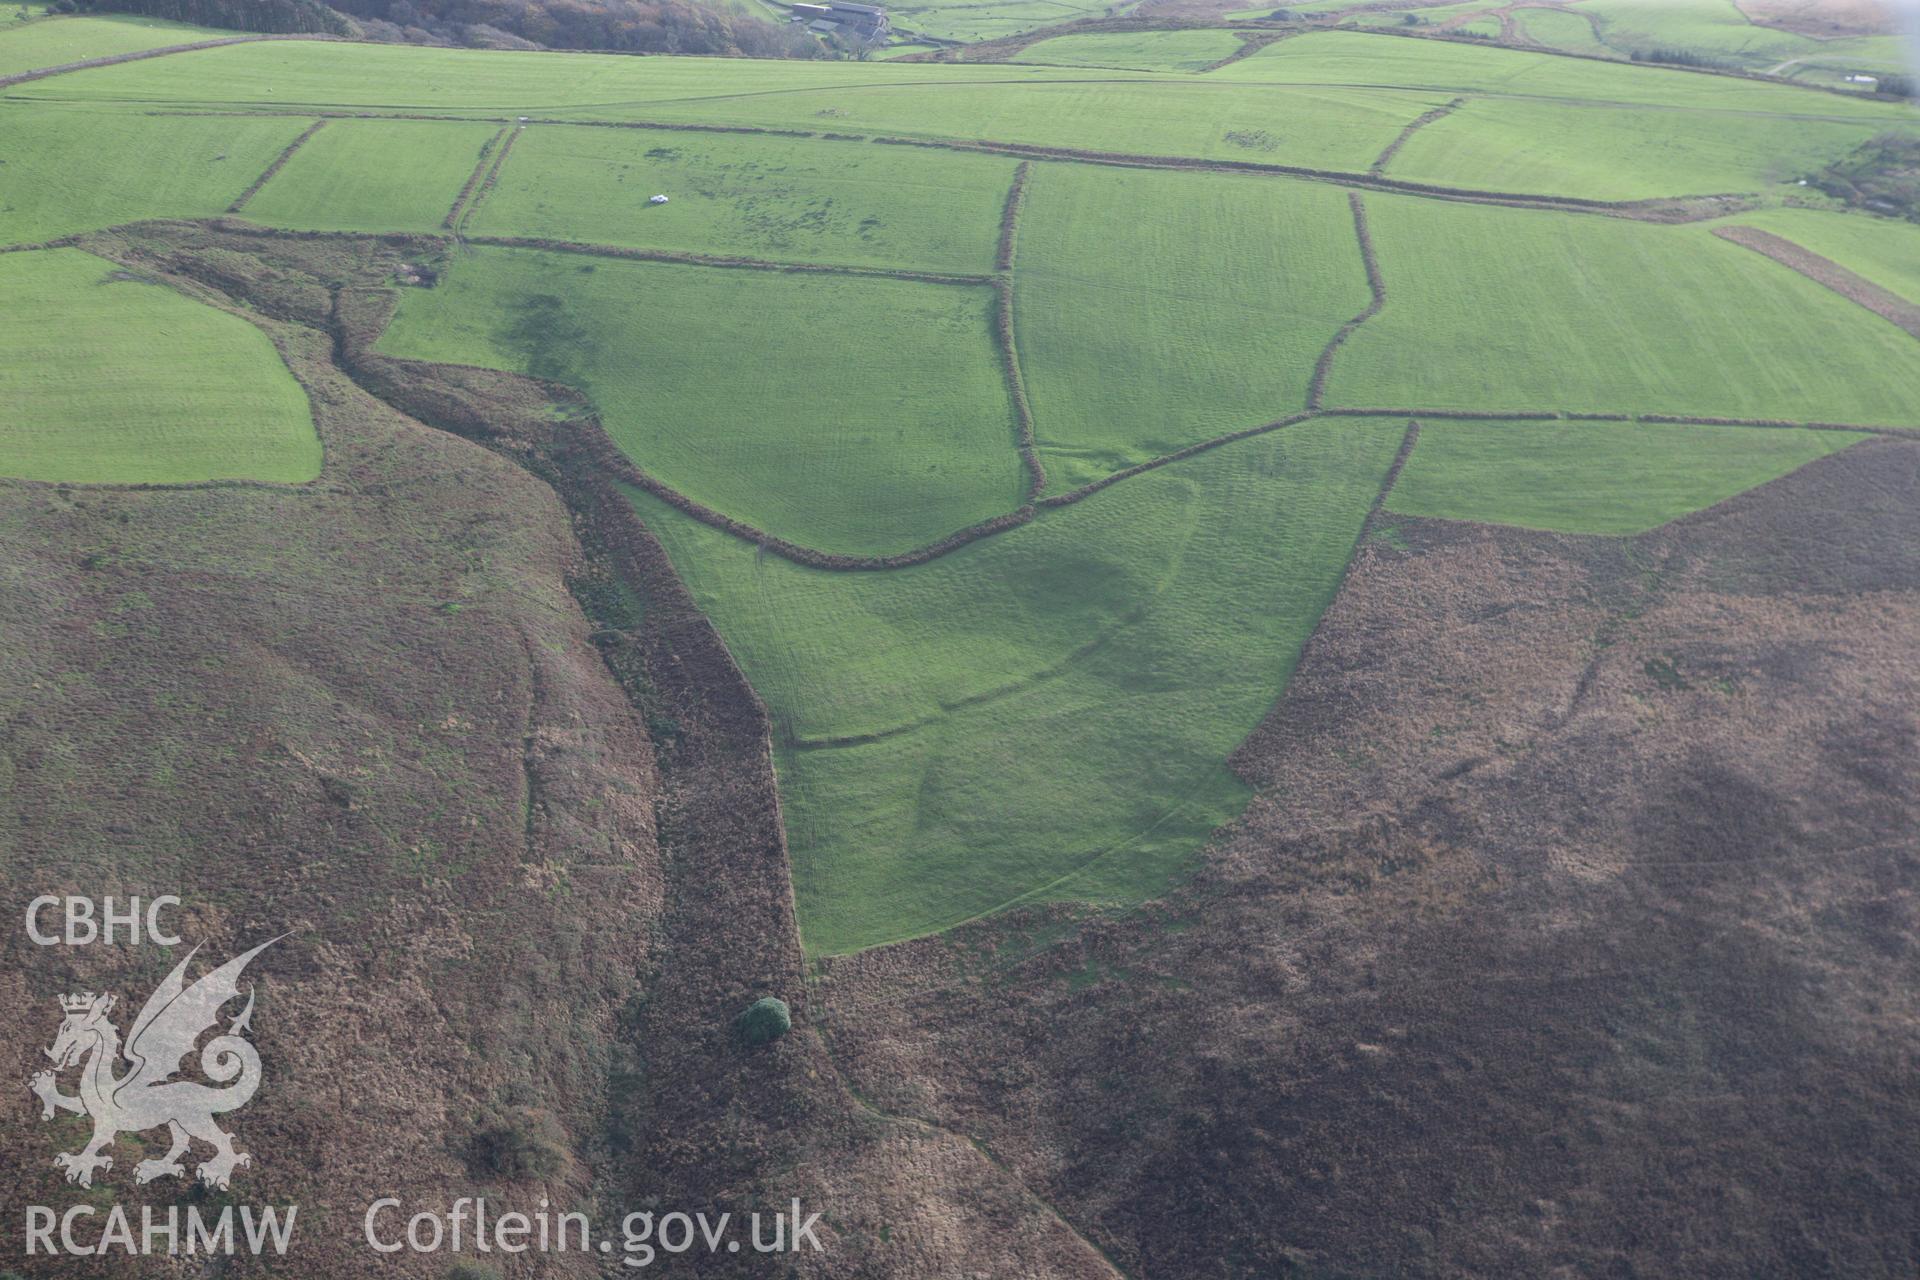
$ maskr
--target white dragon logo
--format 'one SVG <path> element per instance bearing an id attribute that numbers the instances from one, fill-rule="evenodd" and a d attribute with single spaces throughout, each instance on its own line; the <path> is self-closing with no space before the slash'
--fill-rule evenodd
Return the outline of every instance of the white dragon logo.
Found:
<path id="1" fill-rule="evenodd" d="M 44 1121 L 61 1111 L 92 1116 L 96 1129 L 83 1151 L 56 1155 L 54 1161 L 69 1182 L 91 1187 L 95 1170 L 110 1170 L 114 1160 L 103 1153 L 120 1133 L 168 1127 L 172 1145 L 163 1158 L 142 1160 L 134 1169 L 137 1183 L 186 1174 L 180 1161 L 196 1138 L 214 1147 L 214 1156 L 198 1164 L 197 1177 L 214 1189 L 227 1189 L 235 1168 L 249 1164 L 251 1156 L 234 1151 L 232 1136 L 219 1128 L 212 1117 L 241 1108 L 253 1097 L 262 1077 L 259 1053 L 241 1034 L 250 1028 L 254 994 L 223 1035 L 214 1036 L 200 1051 L 199 1061 L 206 1078 L 225 1085 L 219 1088 L 173 1078 L 203 1033 L 216 1025 L 221 1007 L 240 994 L 238 980 L 246 965 L 277 938 L 242 954 L 187 986 L 183 975 L 197 947 L 160 984 L 133 1022 L 124 1054 L 131 1067 L 116 1079 L 114 1071 L 122 1056 L 120 1032 L 108 1018 L 115 997 L 90 993 L 60 997 L 65 1018 L 48 1055 L 56 1067 L 36 1073 L 28 1085 L 41 1101 Z M 77 1097 L 61 1093 L 56 1073 L 83 1063 Z"/>

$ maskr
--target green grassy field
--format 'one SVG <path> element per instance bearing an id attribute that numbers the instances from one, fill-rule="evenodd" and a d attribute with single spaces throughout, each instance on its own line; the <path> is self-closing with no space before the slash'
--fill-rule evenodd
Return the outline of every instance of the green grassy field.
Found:
<path id="1" fill-rule="evenodd" d="M 32 85 L 35 97 L 168 100 L 176 103 L 241 104 L 279 110 L 324 107 L 502 116 L 509 113 L 543 115 L 566 111 L 589 119 L 643 120 L 664 103 L 725 102 L 740 94 L 777 95 L 848 85 L 907 86 L 1057 81 L 1064 76 L 1096 80 L 1110 73 L 978 64 L 956 67 L 875 62 L 790 61 L 477 51 L 392 45 L 291 41 L 246 43 L 65 75 Z"/>
<path id="2" fill-rule="evenodd" d="M 1350 90 L 1333 84 L 1293 89 L 1231 85 L 1206 78 L 1085 68 L 867 63 L 802 63 L 565 57 L 282 42 L 239 45 L 64 76 L 36 88 L 49 97 L 131 96 L 285 109 L 340 107 L 605 120 L 720 123 L 959 140 L 979 139 L 1104 150 L 1363 170 L 1407 122 L 1446 98 L 1428 93 Z"/>
<path id="3" fill-rule="evenodd" d="M 647 472 L 728 515 L 803 545 L 833 552 L 877 554 L 909 549 L 1020 505 L 1023 489 L 1010 403 L 991 336 L 992 292 L 986 287 L 627 262 L 584 255 L 482 248 L 458 259 L 437 289 L 410 291 L 380 347 L 394 356 L 478 364 L 524 372 L 577 386 L 593 399 L 615 441 Z"/>
<path id="4" fill-rule="evenodd" d="M 1419 442 L 1388 497 L 1387 508 L 1398 513 L 1576 533 L 1623 535 L 1639 533 L 1722 501 L 1864 438 L 1854 433 L 1666 424 L 1440 421 L 1423 424 Z"/>
<path id="5" fill-rule="evenodd" d="M 473 234 L 515 235 L 724 255 L 984 274 L 993 270 L 1000 218 L 1015 166 L 1008 158 L 917 149 L 746 135 L 591 127 L 529 126 L 515 144 L 496 185 L 467 223 Z M 669 194 L 667 206 L 649 206 L 654 193 Z"/>
<path id="6" fill-rule="evenodd" d="M 224 210 L 306 126 L 306 120 L 159 117 L 95 106 L 59 106 L 7 103 L 0 118 L 0 242 L 29 243 L 145 218 L 214 216 Z"/>
<path id="7" fill-rule="evenodd" d="M 1558 194 L 1606 200 L 1633 200 L 1666 196 L 1768 191 L 1811 174 L 1884 130 L 1884 125 L 1715 113 L 1690 114 L 1678 119 L 1672 110 L 1581 106 L 1509 99 L 1480 99 L 1423 128 L 1396 154 L 1387 172 L 1392 176 L 1420 182 L 1532 194 Z"/>
<path id="8" fill-rule="evenodd" d="M 1262 178 L 1143 172 L 1052 164 L 1033 168 L 1021 218 L 1016 265 L 1016 334 L 1051 489 L 1062 489 L 1206 438 L 1276 419 L 1304 408 L 1313 363 L 1338 328 L 1365 306 L 1369 296 L 1348 202 L 1337 187 Z"/>
<path id="9" fill-rule="evenodd" d="M 1401 435 L 1402 424 L 1323 421 L 1239 443 L 1144 476 L 928 565 L 884 575 L 827 574 L 766 557 L 643 496 L 635 500 L 775 715 L 782 741 L 778 759 L 803 930 L 810 951 L 833 954 L 938 929 L 1025 897 L 1133 901 L 1160 891 L 1214 826 L 1239 810 L 1247 791 L 1222 765 L 1227 753 L 1266 714 L 1334 587 Z M 800 745 L 850 735 L 884 735 L 847 745 Z"/>
<path id="10" fill-rule="evenodd" d="M 1359 329 L 1334 362 L 1327 403 L 1366 407 L 1595 411 L 1913 424 L 1920 401 L 1920 344 L 1854 303 L 1750 251 L 1716 239 L 1700 226 L 1668 227 L 1558 213 L 1480 208 L 1393 197 L 1368 197 L 1368 209 L 1389 300 L 1380 315 Z"/>
<path id="11" fill-rule="evenodd" d="M 1033 46 L 1038 66 L 568 56 L 268 41 L 35 80 L 0 102 L 0 239 L 22 243 L 138 219 L 218 215 L 321 111 L 452 114 L 457 121 L 331 118 L 251 201 L 243 217 L 282 228 L 434 233 L 499 128 L 531 119 L 465 232 L 895 271 L 990 273 L 1014 161 L 1004 156 L 813 137 L 587 124 L 646 122 L 998 142 L 1364 171 L 1409 121 L 1460 94 L 1468 104 L 1412 137 L 1389 172 L 1425 182 L 1618 199 L 1769 188 L 1916 113 L 1794 87 L 1356 32 L 1305 34 L 1201 76 L 1239 37 L 1208 31 L 1064 37 Z M 849 574 L 804 569 L 637 494 L 635 500 L 772 711 L 802 930 L 816 954 L 925 933 L 1017 901 L 1135 902 L 1162 890 L 1247 795 L 1223 763 L 1274 702 L 1340 574 L 1405 428 L 1405 418 L 1327 418 L 1204 452 L 912 569 Z M 853 274 L 704 267 L 450 242 L 436 287 L 407 289 L 383 351 L 516 370 L 580 387 L 634 462 L 696 501 L 797 544 L 861 556 L 903 551 L 1019 506 L 1027 497 L 989 287 Z M 1920 345 L 1883 319 L 1699 224 L 1672 225 L 1366 193 L 1387 302 L 1335 356 L 1326 402 L 1367 409 L 1653 413 L 1920 425 Z M 1191 444 L 1301 411 L 1320 351 L 1370 299 L 1345 187 L 1283 177 L 1033 160 L 1010 279 L 1021 368 L 1054 493 Z M 45 405 L 0 427 L 13 474 L 99 479 L 311 478 L 320 460 L 303 398 L 256 329 L 149 284 L 106 283 L 100 260 L 68 251 L 0 256 L 1 318 L 5 402 Z M 1630 534 L 1724 499 L 1851 442 L 1851 433 L 1618 424 L 1429 421 L 1388 505 L 1397 512 L 1595 533 Z M 1911 297 L 1920 294 L 1920 230 L 1849 213 L 1769 208 L 1729 218 L 1775 231 Z M 955 24 L 1039 21 L 1018 4 L 946 11 Z"/>
<path id="12" fill-rule="evenodd" d="M 962 0 L 958 3 L 913 4 L 903 8 L 889 6 L 894 25 L 901 30 L 945 40 L 980 41 L 1015 35 L 1034 29 L 1078 19 L 1103 16 L 1106 7 L 1072 3 L 1067 0 Z"/>
<path id="13" fill-rule="evenodd" d="M 388 230 L 436 231 L 479 161 L 482 149 L 499 130 L 490 124 L 365 120 L 334 120 L 327 122 L 247 204 L 243 215 L 253 221 L 302 229 L 373 232 Z"/>
<path id="14" fill-rule="evenodd" d="M 1198 72 L 1236 52 L 1243 45 L 1242 37 L 1225 30 L 1177 30 L 1152 32 L 1070 34 L 1039 41 L 1023 50 L 1016 61 L 1033 64 L 1106 67 L 1148 70 Z"/>
<path id="15" fill-rule="evenodd" d="M 1678 49 L 1696 53 L 1717 63 L 1746 70 L 1763 71 L 1801 60 L 1894 70 L 1904 65 L 1895 36 L 1819 39 L 1749 22 L 1735 0 L 1684 0 L 1680 3 L 1650 3 L 1646 0 L 1584 0 L 1580 7 L 1598 19 L 1606 46 L 1624 56 L 1656 49 Z"/>
<path id="16" fill-rule="evenodd" d="M 79 483 L 179 483 L 238 478 L 298 483 L 317 477 L 322 460 L 306 397 L 266 337 L 249 323 L 157 285 L 115 277 L 113 265 L 79 250 L 57 249 L 0 256 L 0 405 L 0 476 Z"/>
<path id="17" fill-rule="evenodd" d="M 1835 262 L 1920 305 L 1920 225 L 1890 219 L 1821 210 L 1794 208 L 1754 210 L 1722 221 L 1714 225 L 1751 225 L 1773 232 Z"/>
<path id="18" fill-rule="evenodd" d="M 1209 78 L 1251 83 L 1367 85 L 1428 90 L 1460 90 L 1516 96 L 1687 108 L 1705 111 L 1756 111 L 1770 114 L 1893 123 L 1911 121 L 1912 111 L 1894 103 L 1810 93 L 1789 85 L 1696 74 L 1637 64 L 1624 65 L 1460 42 L 1411 39 L 1363 32 L 1325 31 L 1280 41 L 1241 61 L 1209 74 Z"/>
<path id="19" fill-rule="evenodd" d="M 205 40 L 234 37 L 235 32 L 133 15 L 105 15 L 83 19 L 55 17 L 37 21 L 0 23 L 0 76 L 144 50 Z M 7 15 L 17 14 L 17 7 L 8 6 Z"/>
<path id="20" fill-rule="evenodd" d="M 1604 56 L 1612 52 L 1602 41 L 1591 24 L 1577 12 L 1543 9 L 1523 9 L 1515 12 L 1514 17 L 1523 35 L 1544 46 L 1573 53 Z"/>

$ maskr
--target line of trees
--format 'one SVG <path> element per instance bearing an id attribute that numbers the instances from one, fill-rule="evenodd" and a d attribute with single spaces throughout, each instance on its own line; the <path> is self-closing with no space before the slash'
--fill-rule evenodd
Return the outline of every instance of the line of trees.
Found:
<path id="1" fill-rule="evenodd" d="M 370 36 L 433 43 L 768 57 L 821 57 L 820 43 L 798 28 L 681 0 L 334 0 L 335 7 L 361 20 Z"/>
<path id="2" fill-rule="evenodd" d="M 319 0 L 58 0 L 50 7 L 56 12 L 122 12 L 239 31 L 273 34 L 315 33 L 348 36 L 358 34 L 350 21 Z"/>

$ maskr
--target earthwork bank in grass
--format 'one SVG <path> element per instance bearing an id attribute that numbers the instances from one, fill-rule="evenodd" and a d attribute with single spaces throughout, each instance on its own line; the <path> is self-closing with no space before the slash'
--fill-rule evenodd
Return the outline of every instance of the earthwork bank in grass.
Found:
<path id="1" fill-rule="evenodd" d="M 749 134 L 544 125 L 524 128 L 497 181 L 466 224 L 471 234 L 542 238 L 700 253 L 980 274 L 993 270 L 998 220 L 1016 162 L 1005 157 Z M 648 205 L 655 193 L 670 195 L 667 205 Z"/>
<path id="2" fill-rule="evenodd" d="M 156 284 L 129 278 L 104 260 L 71 248 L 0 255 L 0 436 L 0 476 L 81 483 L 186 483 L 230 478 L 300 483 L 318 476 L 322 459 L 306 396 L 265 335 L 245 321 Z"/>
<path id="3" fill-rule="evenodd" d="M 1577 533 L 1635 535 L 1722 501 L 1867 437 L 1856 433 L 1696 425 L 1607 422 L 1435 420 L 1424 423 L 1418 442 L 1386 502 L 1387 509 L 1400 513 Z"/>
<path id="4" fill-rule="evenodd" d="M 1304 407 L 1314 364 L 1328 341 L 1369 300 L 1366 278 L 1346 194 L 1333 186 L 1266 178 L 1118 169 L 1059 163 L 1034 163 L 1020 217 L 1015 293 L 1016 330 L 1041 451 L 1053 491 L 1058 492 L 1189 444 L 1285 416 Z"/>
<path id="5" fill-rule="evenodd" d="M 805 547 L 854 555 L 877 555 L 909 550 L 1021 505 L 1025 491 L 1010 399 L 993 338 L 994 291 L 983 285 L 947 285 L 881 277 L 684 266 L 548 251 L 478 247 L 456 258 L 436 289 L 408 291 L 379 349 L 387 355 L 504 368 L 575 386 L 590 396 L 614 442 L 645 471 L 708 507 Z"/>
<path id="6" fill-rule="evenodd" d="M 1309 632 L 1335 590 L 1359 529 L 1403 436 L 1405 421 L 1321 420 L 1237 443 L 1144 475 L 927 565 L 879 574 L 832 573 L 768 557 L 642 493 L 633 499 L 771 710 L 803 938 L 814 953 L 837 953 L 937 930 L 1020 898 L 1137 901 L 1162 889 L 1214 827 L 1237 812 L 1248 794 L 1223 763 L 1276 699 Z"/>

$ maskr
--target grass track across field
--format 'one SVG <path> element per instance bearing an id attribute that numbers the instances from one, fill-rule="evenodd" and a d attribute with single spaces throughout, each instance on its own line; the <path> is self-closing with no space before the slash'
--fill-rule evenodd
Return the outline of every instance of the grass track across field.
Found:
<path id="1" fill-rule="evenodd" d="M 593 400 L 611 437 L 642 469 L 696 501 L 803 546 L 858 556 L 909 550 L 1021 505 L 1025 492 L 1010 403 L 992 338 L 992 289 L 873 277 L 715 269 L 536 250 L 477 247 L 457 259 L 436 289 L 409 291 L 380 347 L 388 355 L 504 368 L 579 387 Z"/>
<path id="2" fill-rule="evenodd" d="M 1238 443 L 1146 475 L 928 565 L 877 575 L 824 573 L 765 556 L 643 494 L 634 499 L 773 712 L 801 923 L 809 950 L 832 954 L 940 929 L 1023 896 L 1133 902 L 1162 889 L 1211 830 L 1236 812 L 1248 794 L 1223 761 L 1270 707 L 1338 580 L 1403 433 L 1405 421 L 1324 420 Z"/>
<path id="3" fill-rule="evenodd" d="M 0 475 L 44 481 L 116 484 L 178 484 L 230 478 L 302 483 L 319 475 L 322 454 L 305 395 L 265 335 L 245 321 L 156 284 L 126 278 L 109 263 L 76 249 L 0 254 L 0 422 Z"/>
<path id="4" fill-rule="evenodd" d="M 1662 424 L 1501 421 L 1428 421 L 1385 506 L 1392 512 L 1574 533 L 1632 535 L 1716 504 L 1867 437 L 1855 433 Z"/>

